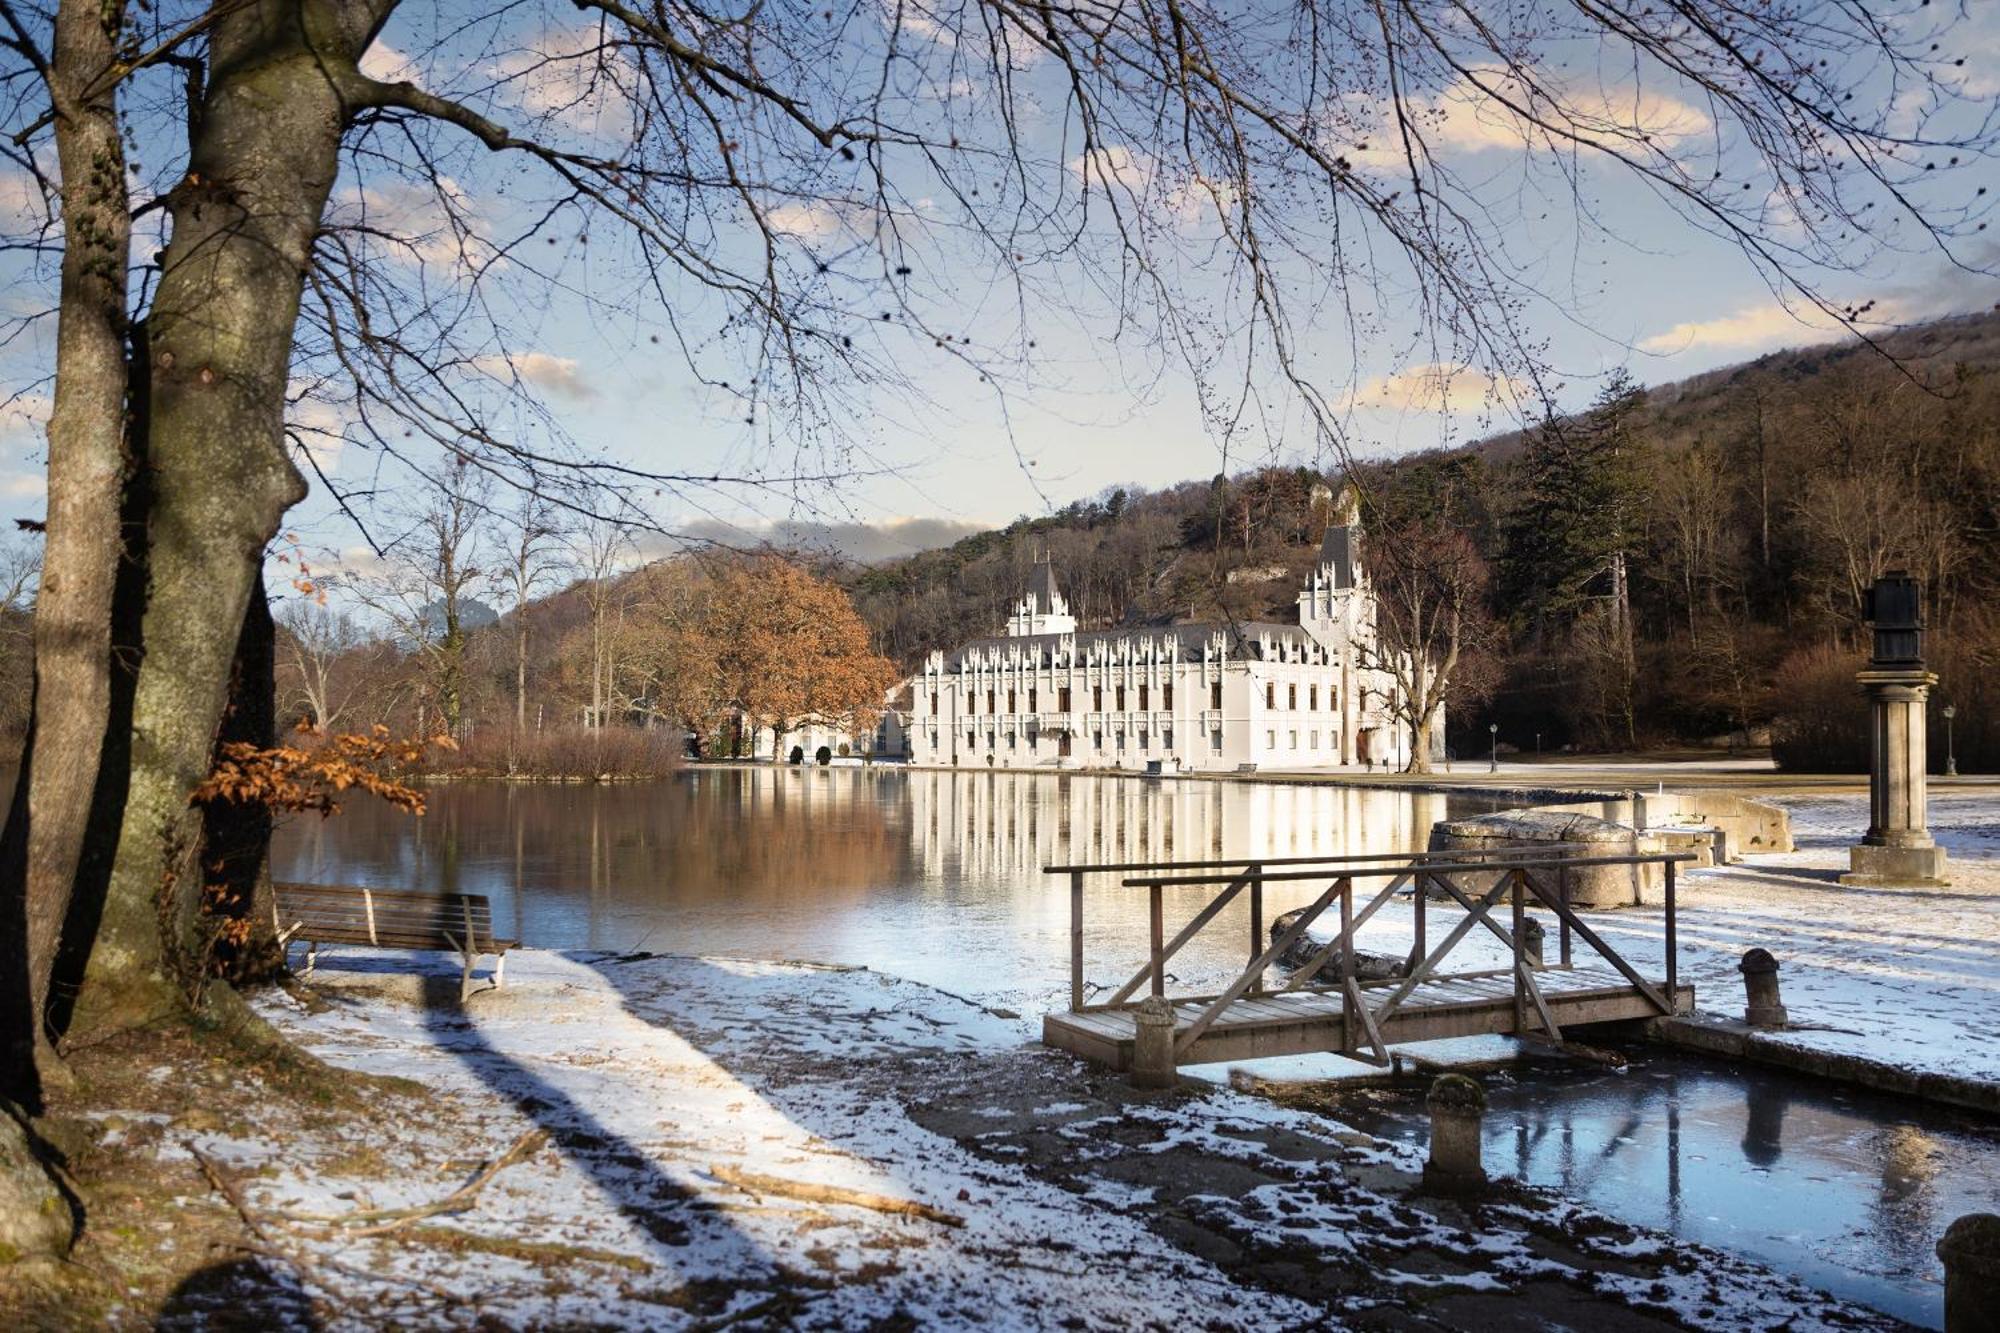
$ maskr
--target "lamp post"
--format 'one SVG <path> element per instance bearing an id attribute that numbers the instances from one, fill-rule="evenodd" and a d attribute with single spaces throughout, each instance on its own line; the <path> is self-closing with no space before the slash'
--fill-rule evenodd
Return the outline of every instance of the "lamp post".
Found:
<path id="1" fill-rule="evenodd" d="M 1941 711 L 1947 727 L 1947 759 L 1944 776 L 1953 777 L 1958 776 L 1955 758 L 1955 747 L 1953 741 L 1953 721 L 1956 711 L 1954 704 L 1945 704 Z"/>
<path id="2" fill-rule="evenodd" d="M 1491 751 L 1490 772 L 1497 773 L 1497 737 L 1498 727 L 1497 723 L 1489 723 L 1489 732 L 1491 740 Z"/>

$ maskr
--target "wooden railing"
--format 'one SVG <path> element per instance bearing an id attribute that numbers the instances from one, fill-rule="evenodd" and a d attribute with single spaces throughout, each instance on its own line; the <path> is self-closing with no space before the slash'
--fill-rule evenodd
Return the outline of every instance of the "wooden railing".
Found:
<path id="1" fill-rule="evenodd" d="M 1176 1003 L 1204 1002 L 1202 1013 L 1176 1037 L 1177 1053 L 1185 1053 L 1234 1001 L 1266 993 L 1265 976 L 1327 910 L 1338 907 L 1341 929 L 1274 993 L 1339 991 L 1344 999 L 1345 1049 L 1354 1052 L 1363 1036 L 1380 1061 L 1388 1060 L 1380 1028 L 1424 981 L 1441 978 L 1437 967 L 1474 928 L 1482 926 L 1510 950 L 1517 1032 L 1530 1031 L 1530 1009 L 1545 1032 L 1559 1040 L 1561 1034 L 1533 974 L 1544 965 L 1525 950 L 1525 917 L 1531 898 L 1554 914 L 1559 924 L 1558 966 L 1573 966 L 1573 938 L 1580 938 L 1664 1015 L 1672 1015 L 1678 986 L 1676 866 L 1694 855 L 1552 856 L 1542 848 L 1197 861 L 1046 866 L 1046 873 L 1069 875 L 1071 904 L 1071 1011 L 1087 1012 L 1128 1007 L 1141 988 L 1165 998 L 1168 962 L 1247 890 L 1249 905 L 1248 965 L 1218 994 L 1178 997 Z M 1579 918 L 1569 903 L 1569 871 L 1586 868 L 1663 866 L 1665 981 L 1664 994 Z M 1123 886 L 1149 891 L 1149 959 L 1105 1001 L 1086 1004 L 1084 966 L 1084 876 L 1095 873 L 1121 873 Z M 1362 926 L 1406 888 L 1413 891 L 1414 944 L 1399 980 L 1371 983 L 1369 989 L 1392 988 L 1383 1003 L 1370 1008 L 1355 973 L 1355 939 Z M 1275 940 L 1265 936 L 1264 891 L 1266 884 L 1323 881 L 1332 881 Z M 1165 937 L 1165 889 L 1213 885 L 1222 887 L 1170 940 Z M 1428 947 L 1427 886 L 1456 902 L 1465 914 L 1434 949 Z M 1355 880 L 1387 880 L 1356 910 Z M 1474 896 L 1456 881 L 1496 872 L 1493 882 Z M 1491 919 L 1504 897 L 1511 908 L 1511 929 Z M 1318 982 L 1323 965 L 1338 958 L 1337 981 Z"/>

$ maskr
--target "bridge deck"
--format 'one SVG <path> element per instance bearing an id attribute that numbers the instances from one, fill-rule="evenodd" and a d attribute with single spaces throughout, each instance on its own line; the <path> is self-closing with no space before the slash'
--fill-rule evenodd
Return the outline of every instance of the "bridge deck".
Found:
<path id="1" fill-rule="evenodd" d="M 1342 1050 L 1348 1037 L 1341 994 L 1330 990 L 1248 994 L 1229 1005 L 1218 1019 L 1176 1059 L 1181 1065 Z M 1511 1034 L 1517 1031 L 1515 992 L 1509 971 L 1433 977 L 1419 984 L 1381 1027 L 1381 1037 L 1388 1046 L 1472 1035 Z M 1658 1016 L 1660 1011 L 1625 978 L 1607 964 L 1540 969 L 1532 973 L 1554 1020 L 1560 1027 Z M 1119 1070 L 1131 1068 L 1136 1018 L 1133 1006 L 1050 1013 L 1044 1017 L 1043 1042 Z M 1178 1034 L 1186 1031 L 1209 1004 L 1209 997 L 1174 1001 Z M 1671 998 L 1678 1013 L 1693 1008 L 1694 987 L 1680 983 Z M 1393 982 L 1364 985 L 1361 991 L 1372 1008 L 1380 1004 Z M 1528 1031 L 1540 1030 L 1540 1018 L 1531 1004 L 1528 1010 Z M 1654 981 L 1664 995 L 1667 984 Z"/>

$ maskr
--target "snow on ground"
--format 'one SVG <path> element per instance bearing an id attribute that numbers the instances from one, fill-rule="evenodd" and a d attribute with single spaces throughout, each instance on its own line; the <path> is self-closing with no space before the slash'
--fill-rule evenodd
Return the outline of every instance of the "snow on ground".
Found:
<path id="1" fill-rule="evenodd" d="M 301 1044 L 334 1065 L 415 1080 L 426 1092 L 383 1123 L 366 1159 L 214 1128 L 195 1143 L 230 1165 L 259 1214 L 335 1213 L 434 1200 L 530 1127 L 548 1132 L 552 1146 L 499 1174 L 472 1209 L 443 1220 L 450 1244 L 422 1231 L 364 1240 L 300 1230 L 317 1262 L 373 1280 L 403 1326 L 491 1326 L 804 1327 L 1337 1327 L 1377 1306 L 1419 1304 L 1439 1327 L 1486 1327 L 1495 1317 L 1610 1318 L 1624 1328 L 1887 1327 L 1886 1321 L 1737 1259 L 1634 1229 L 1529 1191 L 1476 1211 L 1410 1199 L 1418 1158 L 1311 1113 L 1225 1090 L 1150 1095 L 1023 1039 L 1030 1024 L 873 971 L 708 958 L 514 953 L 506 987 L 458 1001 L 456 969 L 439 956 L 355 951 L 321 967 L 319 1009 L 274 996 L 263 1012 Z M 963 1218 L 962 1227 L 839 1201 L 804 1202 L 743 1173 L 921 1203 Z M 384 1307 L 361 1303 L 346 1323 L 379 1323 Z"/>
<path id="2" fill-rule="evenodd" d="M 1152 1241 L 1141 1225 L 1011 1170 L 997 1169 L 911 1122 L 894 1103 L 860 1086 L 835 1083 L 795 1091 L 782 1105 L 730 1070 L 746 1054 L 762 1062 L 837 1057 L 861 1065 L 896 1055 L 1018 1045 L 1019 1028 L 973 1007 L 874 973 L 722 960 L 590 958 L 521 950 L 511 956 L 506 989 L 475 994 L 468 1006 L 398 1003 L 334 987 L 329 1011 L 313 1015 L 276 1000 L 267 1014 L 328 1062 L 417 1080 L 433 1090 L 439 1117 L 476 1125 L 495 1150 L 534 1125 L 551 1132 L 555 1148 L 504 1172 L 455 1226 L 495 1240 L 527 1235 L 626 1259 L 621 1280 L 553 1286 L 531 1271 L 468 1271 L 449 1253 L 366 1240 L 330 1251 L 341 1262 L 411 1282 L 477 1287 L 478 1308 L 507 1324 L 630 1323 L 639 1309 L 650 1326 L 742 1318 L 762 1310 L 791 1327 L 859 1327 L 900 1315 L 925 1328 L 985 1327 L 1003 1310 L 1032 1327 L 1074 1316 L 1093 1328 L 1122 1326 L 1140 1289 L 1165 1323 L 1227 1328 L 1296 1323 L 1312 1313 L 1293 1300 L 1237 1289 L 1206 1263 Z M 336 1213 L 353 1184 L 254 1159 L 258 1147 L 213 1136 L 203 1145 L 241 1168 L 269 1173 L 248 1185 L 255 1207 Z M 963 1227 L 738 1189 L 725 1181 L 732 1170 L 925 1203 L 964 1219 Z M 435 1180 L 410 1176 L 367 1186 L 367 1203 L 380 1208 L 424 1201 L 444 1192 Z M 384 954 L 343 959 L 341 966 L 379 966 L 390 991 L 431 958 Z M 431 1001 L 457 989 L 448 967 L 431 977 Z"/>

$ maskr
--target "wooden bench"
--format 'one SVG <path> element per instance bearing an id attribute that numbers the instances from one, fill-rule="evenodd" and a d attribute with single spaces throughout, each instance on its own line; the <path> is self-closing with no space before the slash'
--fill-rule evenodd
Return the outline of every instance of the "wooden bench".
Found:
<path id="1" fill-rule="evenodd" d="M 364 887 L 279 882 L 274 885 L 274 906 L 279 943 L 286 948 L 295 936 L 309 943 L 305 976 L 314 970 L 319 943 L 348 943 L 417 950 L 444 950 L 458 953 L 463 961 L 461 996 L 468 990 L 477 959 L 489 953 L 497 958 L 492 980 L 497 989 L 503 984 L 505 952 L 520 941 L 494 937 L 490 899 L 480 894 L 431 894 Z"/>

